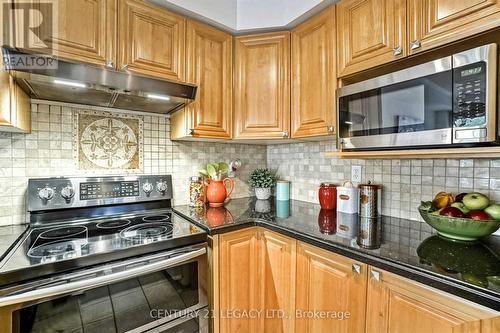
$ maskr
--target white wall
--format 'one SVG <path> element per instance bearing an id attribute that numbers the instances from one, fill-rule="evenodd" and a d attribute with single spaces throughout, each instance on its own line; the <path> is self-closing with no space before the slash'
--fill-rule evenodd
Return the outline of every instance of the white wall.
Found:
<path id="1" fill-rule="evenodd" d="M 257 29 L 262 28 L 286 26 L 286 25 L 325 0 L 263 0 L 259 1 L 253 0 L 238 0 L 236 20 L 237 26 L 236 30 Z"/>
<path id="2" fill-rule="evenodd" d="M 237 24 L 236 20 L 237 4 L 237 0 L 165 0 L 165 1 L 188 10 L 224 25 L 232 29 L 236 29 Z"/>
<path id="3" fill-rule="evenodd" d="M 210 23 L 214 23 L 228 28 L 233 31 L 269 28 L 285 26 L 313 8 L 320 4 L 333 3 L 333 0 L 147 0 L 150 2 L 187 15 L 191 14 L 196 18 L 205 19 Z"/>

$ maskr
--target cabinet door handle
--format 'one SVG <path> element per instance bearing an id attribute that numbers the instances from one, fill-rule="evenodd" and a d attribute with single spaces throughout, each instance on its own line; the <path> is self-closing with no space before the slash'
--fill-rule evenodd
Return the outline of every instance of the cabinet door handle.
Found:
<path id="1" fill-rule="evenodd" d="M 418 40 L 414 40 L 416 41 L 411 41 L 410 44 L 410 49 L 413 50 L 417 49 L 421 47 L 421 42 Z"/>
<path id="2" fill-rule="evenodd" d="M 195 131 L 194 129 L 189 129 L 189 135 L 194 135 Z"/>
<path id="3" fill-rule="evenodd" d="M 128 64 L 122 64 L 120 69 L 123 70 L 127 70 L 128 66 Z"/>
<path id="4" fill-rule="evenodd" d="M 370 272 L 370 278 L 378 282 L 380 282 L 380 272 L 372 270 Z"/>
<path id="5" fill-rule="evenodd" d="M 352 271 L 357 274 L 361 274 L 361 266 L 358 264 L 352 264 Z"/>
<path id="6" fill-rule="evenodd" d="M 107 60 L 106 63 L 105 67 L 106 66 L 108 68 L 113 68 L 114 64 L 115 63 L 111 60 Z"/>
<path id="7" fill-rule="evenodd" d="M 331 134 L 332 133 L 334 132 L 334 126 L 327 126 L 327 132 Z"/>
<path id="8" fill-rule="evenodd" d="M 400 46 L 396 46 L 398 47 L 393 48 L 393 55 L 396 56 L 401 55 L 402 53 L 402 48 Z"/>
<path id="9" fill-rule="evenodd" d="M 288 138 L 289 136 L 289 132 L 287 131 L 283 131 L 282 136 L 284 138 Z"/>

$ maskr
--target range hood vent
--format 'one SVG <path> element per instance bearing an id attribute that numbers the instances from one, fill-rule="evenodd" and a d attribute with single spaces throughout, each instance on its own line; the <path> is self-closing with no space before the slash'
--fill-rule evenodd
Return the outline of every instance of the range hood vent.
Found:
<path id="1" fill-rule="evenodd" d="M 168 114 L 184 107 L 195 99 L 197 87 L 193 85 L 153 78 L 109 69 L 101 67 L 61 60 L 52 56 L 36 54 L 37 62 L 57 64 L 51 68 L 39 68 L 24 66 L 19 66 L 15 60 L 33 57 L 32 53 L 17 49 L 2 47 L 3 58 L 9 61 L 3 64 L 19 85 L 31 98 L 89 105 L 163 114 Z"/>

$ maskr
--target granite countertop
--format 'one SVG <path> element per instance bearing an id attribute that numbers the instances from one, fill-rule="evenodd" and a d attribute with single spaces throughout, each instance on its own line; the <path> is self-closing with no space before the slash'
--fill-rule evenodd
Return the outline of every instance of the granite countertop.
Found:
<path id="1" fill-rule="evenodd" d="M 205 230 L 210 236 L 251 226 L 261 226 L 294 238 L 403 276 L 500 311 L 500 237 L 491 236 L 473 244 L 453 241 L 440 237 L 424 222 L 384 216 L 374 220 L 362 219 L 356 215 L 342 214 L 321 210 L 319 205 L 294 200 L 283 202 L 272 199 L 264 201 L 251 198 L 232 199 L 222 208 L 194 208 L 187 206 L 175 206 L 174 210 Z"/>

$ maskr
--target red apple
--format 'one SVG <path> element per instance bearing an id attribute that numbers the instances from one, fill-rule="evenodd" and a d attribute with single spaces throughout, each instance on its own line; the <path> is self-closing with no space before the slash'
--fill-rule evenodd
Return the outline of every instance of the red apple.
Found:
<path id="1" fill-rule="evenodd" d="M 469 193 L 462 193 L 458 194 L 455 198 L 455 202 L 462 202 L 464 197 Z"/>
<path id="2" fill-rule="evenodd" d="M 492 218 L 490 215 L 483 211 L 479 210 L 473 210 L 466 214 L 466 217 L 475 220 L 491 220 Z"/>
<path id="3" fill-rule="evenodd" d="M 459 209 L 455 207 L 445 207 L 447 208 L 443 208 L 440 212 L 440 215 L 445 216 L 457 218 L 461 218 L 465 217 L 464 213 Z"/>

